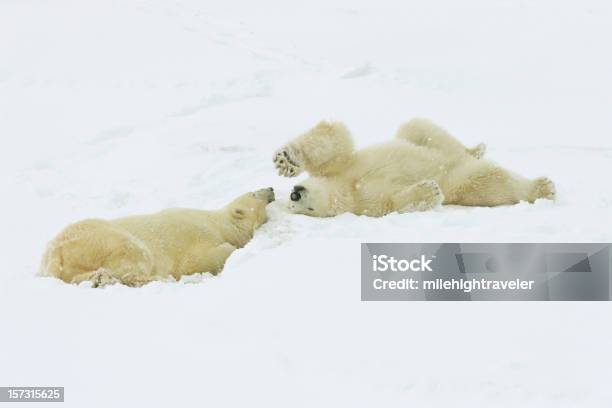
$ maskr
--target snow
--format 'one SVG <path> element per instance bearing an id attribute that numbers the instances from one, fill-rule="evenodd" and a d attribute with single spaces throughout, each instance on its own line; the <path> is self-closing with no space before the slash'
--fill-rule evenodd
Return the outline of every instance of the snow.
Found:
<path id="1" fill-rule="evenodd" d="M 612 185 L 603 177 L 612 171 L 612 58 L 607 50 L 612 28 L 612 6 L 606 1 L 561 2 L 547 1 L 313 1 L 294 4 L 278 1 L 56 1 L 52 2 L 4 0 L 0 5 L 0 186 L 2 193 L 0 252 L 0 385 L 65 386 L 67 406 L 202 406 L 375 406 L 608 407 L 612 397 L 608 382 L 612 368 L 610 303 L 472 303 L 360 302 L 360 242 L 612 242 Z M 329 220 L 288 214 L 285 203 L 295 180 L 277 177 L 271 161 L 272 151 L 325 117 L 346 122 L 360 147 L 390 138 L 401 122 L 416 116 L 427 116 L 447 127 L 466 144 L 488 143 L 487 156 L 530 177 L 546 175 L 556 182 L 560 199 L 493 209 L 449 207 L 434 212 L 369 218 L 346 214 Z M 116 286 L 98 290 L 34 276 L 45 245 L 64 225 L 84 217 L 114 217 L 171 207 L 218 208 L 245 191 L 273 185 L 280 199 L 269 206 L 270 220 L 246 247 L 233 254 L 220 277 L 196 276 L 179 283 L 159 282 L 137 289 Z"/>

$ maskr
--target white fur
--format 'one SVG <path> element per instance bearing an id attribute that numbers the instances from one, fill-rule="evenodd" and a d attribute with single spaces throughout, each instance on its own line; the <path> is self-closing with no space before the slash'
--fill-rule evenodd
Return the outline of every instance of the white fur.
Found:
<path id="1" fill-rule="evenodd" d="M 332 216 L 345 212 L 374 216 L 381 216 L 394 211 L 402 212 L 430 210 L 442 204 L 453 204 L 475 206 L 492 206 L 513 204 L 523 201 L 532 202 L 539 198 L 553 199 L 555 195 L 554 184 L 547 177 L 530 180 L 513 173 L 490 161 L 482 159 L 487 147 L 482 143 L 471 149 L 466 147 L 440 127 L 425 119 L 414 119 L 400 127 L 394 139 L 355 152 L 350 134 L 345 126 L 339 123 L 322 122 L 309 131 L 293 140 L 275 153 L 274 162 L 280 174 L 286 176 L 294 176 L 305 170 L 312 176 L 301 183 L 300 200 L 290 202 L 290 208 L 293 212 L 316 216 Z"/>
<path id="2" fill-rule="evenodd" d="M 49 244 L 41 265 L 41 275 L 54 276 L 68 283 L 92 282 L 94 287 L 117 283 L 121 283 L 131 286 L 140 286 L 153 280 L 173 277 L 178 280 L 181 276 L 201 272 L 209 272 L 215 274 L 221 271 L 226 260 L 235 249 L 243 246 L 251 239 L 256 228 L 266 221 L 266 204 L 275 198 L 271 189 L 265 189 L 252 193 L 244 194 L 222 209 L 214 211 L 207 211 L 191 209 L 168 209 L 155 214 L 134 216 L 113 220 L 89 219 L 69 225 Z"/>

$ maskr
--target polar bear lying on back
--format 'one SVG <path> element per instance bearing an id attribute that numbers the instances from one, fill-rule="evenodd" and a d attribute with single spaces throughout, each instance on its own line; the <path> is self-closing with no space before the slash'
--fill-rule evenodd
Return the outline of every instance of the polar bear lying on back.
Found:
<path id="1" fill-rule="evenodd" d="M 306 170 L 311 176 L 293 188 L 289 207 L 292 212 L 320 217 L 334 216 L 345 211 L 360 215 L 380 216 L 393 212 L 409 212 L 430 210 L 442 204 L 453 204 L 471 206 L 497 206 L 517 203 L 524 200 L 532 203 L 538 198 L 555 199 L 555 188 L 553 182 L 545 177 L 530 180 L 513 173 L 490 161 L 482 159 L 486 145 L 481 144 L 471 149 L 467 148 L 441 128 L 426 119 L 415 119 L 400 127 L 393 140 L 366 148 L 355 152 L 349 131 L 340 123 L 321 122 L 314 128 L 290 142 L 274 154 L 273 160 L 280 175 L 290 177 L 296 176 Z"/>
<path id="2" fill-rule="evenodd" d="M 221 271 L 226 260 L 235 249 L 244 246 L 253 236 L 255 230 L 267 220 L 266 205 L 275 199 L 272 187 L 241 196 L 222 209 L 214 211 L 206 211 L 191 209 L 168 209 L 152 215 L 133 216 L 109 221 L 98 219 L 80 221 L 67 227 L 50 243 L 41 265 L 41 275 L 58 277 L 68 283 L 92 282 L 94 287 L 115 283 L 122 283 L 129 286 L 140 286 L 156 279 L 175 278 L 200 272 L 209 272 L 216 274 Z"/>

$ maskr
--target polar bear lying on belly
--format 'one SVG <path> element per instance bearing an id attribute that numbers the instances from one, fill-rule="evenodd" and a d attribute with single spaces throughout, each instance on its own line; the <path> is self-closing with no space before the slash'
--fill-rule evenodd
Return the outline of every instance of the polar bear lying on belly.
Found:
<path id="1" fill-rule="evenodd" d="M 58 277 L 68 283 L 92 282 L 94 287 L 115 283 L 122 283 L 129 286 L 140 286 L 153 280 L 173 277 L 178 280 L 181 276 L 202 272 L 209 272 L 216 274 L 221 271 L 226 260 L 235 249 L 246 245 L 253 236 L 255 230 L 267 220 L 266 205 L 274 200 L 274 193 L 271 187 L 241 196 L 222 209 L 214 211 L 206 211 L 191 209 L 168 209 L 155 214 L 128 217 L 114 220 L 91 219 L 78 222 L 67 227 L 50 243 L 41 265 L 41 275 Z"/>
<path id="2" fill-rule="evenodd" d="M 523 201 L 533 202 L 538 198 L 555 199 L 555 188 L 553 182 L 544 177 L 531 180 L 513 173 L 490 161 L 482 159 L 486 145 L 481 144 L 471 149 L 467 148 L 441 128 L 425 119 L 415 119 L 400 127 L 393 140 L 366 148 L 355 152 L 349 131 L 340 123 L 321 122 L 314 128 L 290 142 L 274 154 L 273 160 L 280 175 L 290 177 L 296 176 L 306 170 L 311 177 L 294 187 L 289 205 L 291 212 L 320 217 L 334 216 L 346 211 L 360 215 L 380 216 L 393 212 L 406 212 L 430 210 L 442 204 L 453 204 L 471 206 L 493 206 L 513 204 Z"/>

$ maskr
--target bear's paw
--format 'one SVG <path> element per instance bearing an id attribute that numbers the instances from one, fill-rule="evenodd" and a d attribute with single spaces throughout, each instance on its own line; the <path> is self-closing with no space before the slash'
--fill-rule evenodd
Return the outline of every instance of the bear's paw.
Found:
<path id="1" fill-rule="evenodd" d="M 273 161 L 274 163 L 279 175 L 286 177 L 294 177 L 300 174 L 303 170 L 303 161 L 302 156 L 299 150 L 288 145 L 274 152 Z"/>
<path id="2" fill-rule="evenodd" d="M 545 199 L 554 200 L 556 196 L 556 189 L 553 181 L 546 177 L 539 177 L 541 178 L 536 178 L 533 182 L 532 192 L 533 200 L 539 199 L 541 198 Z"/>
<path id="3" fill-rule="evenodd" d="M 424 180 L 412 186 L 402 193 L 400 193 L 399 201 L 400 205 L 396 212 L 401 213 L 432 210 L 440 206 L 444 200 L 444 195 L 440 187 L 436 181 L 432 180 Z"/>

